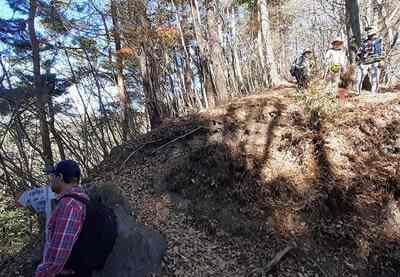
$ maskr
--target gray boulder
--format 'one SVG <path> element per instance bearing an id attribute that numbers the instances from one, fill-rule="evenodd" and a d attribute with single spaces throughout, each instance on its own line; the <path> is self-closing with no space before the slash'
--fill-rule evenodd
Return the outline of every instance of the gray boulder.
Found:
<path id="1" fill-rule="evenodd" d="M 93 277 L 144 277 L 152 273 L 160 273 L 162 260 L 167 248 L 167 243 L 158 232 L 149 230 L 142 225 L 136 222 L 135 218 L 131 214 L 129 207 L 120 194 L 116 193 L 113 187 L 112 191 L 109 187 L 103 187 L 100 191 L 97 189 L 93 190 L 89 190 L 91 197 L 100 197 L 105 204 L 113 208 L 117 218 L 118 228 L 118 235 L 113 249 L 102 271 L 93 273 Z"/>

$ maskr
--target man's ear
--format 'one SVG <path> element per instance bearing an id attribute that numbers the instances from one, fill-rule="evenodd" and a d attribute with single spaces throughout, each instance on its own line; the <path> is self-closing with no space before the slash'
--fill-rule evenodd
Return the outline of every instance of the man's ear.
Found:
<path id="1" fill-rule="evenodd" d="M 20 198 L 23 192 L 18 192 L 16 195 L 15 201 L 17 209 L 18 208 L 24 208 L 24 206 L 19 202 L 19 198 Z"/>
<path id="2" fill-rule="evenodd" d="M 57 180 L 59 181 L 63 181 L 64 180 L 63 175 L 62 173 L 58 173 L 60 174 L 56 176 Z"/>

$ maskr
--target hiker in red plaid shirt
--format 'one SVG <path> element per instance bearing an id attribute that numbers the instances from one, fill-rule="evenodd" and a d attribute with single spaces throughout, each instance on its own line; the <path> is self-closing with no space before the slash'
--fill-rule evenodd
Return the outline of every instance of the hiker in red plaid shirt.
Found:
<path id="1" fill-rule="evenodd" d="M 36 270 L 35 277 L 75 276 L 84 277 L 90 277 L 91 272 L 74 272 L 65 268 L 72 251 L 74 245 L 77 240 L 85 220 L 86 212 L 85 206 L 82 202 L 70 197 L 62 197 L 67 194 L 69 195 L 73 194 L 88 199 L 88 197 L 78 185 L 81 174 L 78 164 L 70 160 L 66 160 L 58 163 L 52 172 L 51 179 L 51 185 L 52 189 L 57 195 L 59 201 L 50 218 L 47 227 L 48 236 L 46 242 L 43 255 L 43 260 Z"/>

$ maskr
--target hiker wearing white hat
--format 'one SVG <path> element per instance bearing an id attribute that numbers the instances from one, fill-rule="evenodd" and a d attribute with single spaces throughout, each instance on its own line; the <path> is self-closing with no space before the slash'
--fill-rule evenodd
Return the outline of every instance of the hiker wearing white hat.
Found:
<path id="1" fill-rule="evenodd" d="M 341 73 L 347 68 L 347 59 L 346 54 L 344 50 L 344 40 L 338 37 L 332 40 L 331 47 L 327 52 L 325 57 L 326 75 L 328 93 L 331 95 L 336 95 L 337 90 L 339 86 Z"/>
<path id="2" fill-rule="evenodd" d="M 363 42 L 357 53 L 358 61 L 357 76 L 356 80 L 357 86 L 357 95 L 361 94 L 363 82 L 365 77 L 369 76 L 372 88 L 371 89 L 371 95 L 377 95 L 379 88 L 379 80 L 380 76 L 381 68 L 380 68 L 383 63 L 384 57 L 384 51 L 382 41 L 382 39 L 377 36 L 377 31 L 373 27 L 369 27 L 367 31 L 367 38 Z"/>

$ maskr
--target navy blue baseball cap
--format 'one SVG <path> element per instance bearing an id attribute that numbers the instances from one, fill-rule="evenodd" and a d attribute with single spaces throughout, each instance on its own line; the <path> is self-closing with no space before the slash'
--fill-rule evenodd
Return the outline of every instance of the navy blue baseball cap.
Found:
<path id="1" fill-rule="evenodd" d="M 79 180 L 80 176 L 81 178 L 81 173 L 79 165 L 74 161 L 72 160 L 64 160 L 57 163 L 53 168 L 49 168 L 45 171 L 49 174 L 54 174 L 57 176 L 62 175 L 65 182 L 68 183 L 72 182 L 75 177 Z"/>

